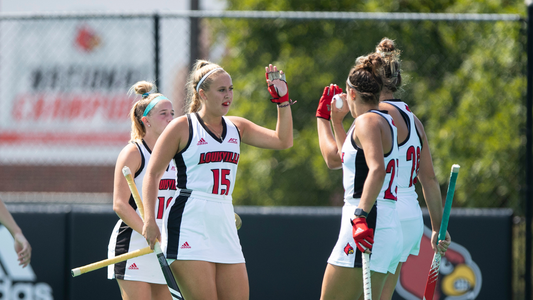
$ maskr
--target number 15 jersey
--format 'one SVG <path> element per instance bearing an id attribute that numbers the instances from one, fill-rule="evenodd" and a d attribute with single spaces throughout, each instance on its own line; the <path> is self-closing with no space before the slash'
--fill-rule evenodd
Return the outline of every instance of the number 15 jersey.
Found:
<path id="1" fill-rule="evenodd" d="M 188 189 L 193 191 L 222 196 L 231 197 L 234 187 L 240 153 L 240 134 L 237 127 L 230 121 L 226 118 L 222 117 L 223 132 L 220 138 L 209 129 L 197 113 L 187 115 L 189 127 L 189 139 L 184 149 L 177 153 L 174 157 L 175 162 L 178 170 L 177 175 L 177 187 L 180 189 Z"/>

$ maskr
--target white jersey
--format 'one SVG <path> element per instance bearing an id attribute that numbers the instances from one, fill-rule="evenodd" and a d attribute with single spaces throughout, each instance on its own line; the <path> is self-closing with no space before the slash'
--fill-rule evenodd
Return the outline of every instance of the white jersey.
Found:
<path id="1" fill-rule="evenodd" d="M 225 196 L 224 198 L 230 198 L 234 187 L 240 153 L 240 134 L 237 127 L 225 117 L 222 118 L 223 131 L 220 139 L 209 130 L 197 113 L 187 115 L 189 126 L 189 139 L 186 147 L 174 156 L 174 160 L 178 170 L 177 181 L 178 190 L 185 189 L 208 194 L 212 196 L 218 195 Z"/>
<path id="2" fill-rule="evenodd" d="M 108 278 L 112 279 L 116 278 L 126 280 L 142 281 L 151 283 L 164 284 L 166 283 L 155 255 L 152 253 L 115 264 L 108 267 Z M 108 257 L 111 258 L 129 252 L 146 247 L 147 245 L 144 237 L 119 219 L 112 233 L 108 247 Z M 155 205 L 156 221 L 161 231 L 162 225 L 162 219 L 166 208 L 175 195 L 176 189 L 176 180 L 177 168 L 172 160 L 163 175 L 159 184 L 158 197 Z M 141 195 L 142 193 L 143 180 L 146 172 L 146 168 L 151 156 L 151 151 L 144 141 L 141 143 L 135 143 L 141 155 L 141 165 L 138 171 L 134 175 L 134 181 Z M 136 211 L 140 216 L 140 213 L 132 196 L 130 196 L 129 203 Z"/>
<path id="3" fill-rule="evenodd" d="M 407 138 L 399 144 L 399 168 L 397 209 L 402 228 L 403 236 L 403 249 L 400 261 L 405 262 L 410 255 L 418 255 L 420 250 L 420 244 L 423 233 L 423 217 L 418 200 L 418 196 L 415 190 L 415 186 L 419 169 L 422 146 L 422 141 L 419 133 L 416 128 L 414 115 L 410 110 L 407 104 L 397 99 L 391 99 L 383 102 L 395 106 L 399 111 L 406 123 L 408 130 Z"/>
<path id="4" fill-rule="evenodd" d="M 343 185 L 345 190 L 344 199 L 361 198 L 363 191 L 363 186 L 369 172 L 363 150 L 357 146 L 353 137 L 354 125 L 348 130 L 347 137 L 342 147 L 342 155 Z M 391 116 L 381 111 L 375 110 L 371 110 L 367 113 L 375 113 L 386 119 L 391 129 L 393 145 L 391 151 L 384 154 L 384 163 L 386 170 L 386 174 L 385 179 L 377 200 L 397 200 L 397 160 L 398 156 L 397 131 Z"/>
<path id="5" fill-rule="evenodd" d="M 223 132 L 220 139 L 209 130 L 197 113 L 187 115 L 189 127 L 189 139 L 185 148 L 175 155 L 174 160 L 178 170 L 177 184 L 178 188 L 177 195 L 164 214 L 161 247 L 168 260 L 198 260 L 219 263 L 244 263 L 244 257 L 235 225 L 235 219 L 231 196 L 234 188 L 235 180 L 240 153 L 240 135 L 237 127 L 226 118 L 222 117 Z"/>
<path id="6" fill-rule="evenodd" d="M 420 159 L 422 148 L 422 141 L 419 133 L 416 127 L 414 115 L 410 110 L 407 104 L 400 100 L 394 99 L 383 102 L 397 107 L 406 122 L 408 130 L 408 137 L 399 145 L 398 194 L 398 207 L 400 215 L 400 219 L 411 219 L 419 217 L 419 207 L 415 185 L 420 165 Z"/>

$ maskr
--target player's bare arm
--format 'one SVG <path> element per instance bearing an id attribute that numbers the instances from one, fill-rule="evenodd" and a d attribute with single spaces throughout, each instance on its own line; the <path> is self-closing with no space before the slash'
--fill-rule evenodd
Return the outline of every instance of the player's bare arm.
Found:
<path id="1" fill-rule="evenodd" d="M 365 154 L 365 158 L 369 171 L 365 181 L 359 207 L 368 212 L 371 210 L 381 190 L 386 175 L 384 161 L 384 154 L 382 136 L 382 131 L 389 132 L 389 140 L 392 136 L 388 124 L 381 116 L 371 113 L 367 113 L 360 116 L 355 120 L 356 132 L 355 141 L 363 150 Z"/>
<path id="2" fill-rule="evenodd" d="M 165 129 L 158 139 L 153 149 L 151 158 L 148 164 L 146 173 L 144 178 L 142 195 L 145 212 L 145 224 L 142 232 L 152 248 L 154 247 L 156 239 L 160 239 L 160 231 L 156 223 L 155 208 L 155 202 L 157 197 L 158 183 L 163 175 L 169 163 L 173 158 L 176 153 L 185 147 L 188 139 L 188 124 L 186 116 L 182 116 L 173 120 Z"/>
<path id="3" fill-rule="evenodd" d="M 135 144 L 131 143 L 123 148 L 117 159 L 114 174 L 113 205 L 113 209 L 118 216 L 130 227 L 137 232 L 142 233 L 143 223 L 142 219 L 138 215 L 129 203 L 131 193 L 127 183 L 122 173 L 122 168 L 126 166 L 131 169 L 134 175 L 141 165 L 141 155 Z"/>

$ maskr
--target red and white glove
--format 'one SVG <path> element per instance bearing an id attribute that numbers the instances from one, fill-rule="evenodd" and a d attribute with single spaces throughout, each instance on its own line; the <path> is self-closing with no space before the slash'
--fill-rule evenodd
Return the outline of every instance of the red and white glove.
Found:
<path id="1" fill-rule="evenodd" d="M 361 252 L 365 252 L 366 249 L 371 250 L 374 242 L 373 238 L 374 234 L 373 229 L 369 229 L 367 223 L 366 218 L 361 217 L 350 220 L 353 228 L 353 237 L 356 244 L 358 248 Z"/>
<path id="2" fill-rule="evenodd" d="M 328 120 L 330 120 L 331 114 L 331 104 L 333 96 L 337 94 L 341 94 L 342 92 L 342 88 L 341 88 L 336 85 L 331 85 L 325 87 L 322 95 L 319 101 L 319 104 L 316 113 L 316 117 L 319 117 Z"/>
<path id="3" fill-rule="evenodd" d="M 269 99 L 274 103 L 279 104 L 284 102 L 289 101 L 289 97 L 288 86 L 287 87 L 287 91 L 285 95 L 281 96 L 279 94 L 278 88 L 273 84 L 268 86 L 268 90 L 270 94 L 273 98 Z M 285 74 L 278 71 L 274 72 L 267 72 L 265 73 L 266 79 L 271 81 L 276 80 L 280 80 L 284 82 L 286 86 L 287 84 Z"/>

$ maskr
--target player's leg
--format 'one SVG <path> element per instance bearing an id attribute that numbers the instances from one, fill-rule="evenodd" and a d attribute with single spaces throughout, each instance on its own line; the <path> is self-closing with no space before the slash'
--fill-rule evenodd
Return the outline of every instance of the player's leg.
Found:
<path id="1" fill-rule="evenodd" d="M 249 300 L 249 288 L 247 271 L 245 263 L 240 263 L 238 264 L 216 264 L 216 280 L 218 299 L 221 300 Z"/>
<path id="2" fill-rule="evenodd" d="M 216 265 L 210 262 L 202 261 L 176 260 L 170 266 L 177 281 L 184 298 L 188 300 L 217 300 L 216 279 Z"/>
<path id="3" fill-rule="evenodd" d="M 387 273 L 371 272 L 371 276 L 372 294 L 372 299 L 380 299 L 385 283 L 387 279 L 391 274 L 392 273 Z"/>
<path id="4" fill-rule="evenodd" d="M 335 266 L 328 263 L 326 269 L 323 280 L 320 300 L 337 299 L 356 299 L 363 294 L 363 285 L 362 268 L 351 268 Z"/>
<path id="5" fill-rule="evenodd" d="M 172 300 L 172 297 L 169 290 L 168 286 L 165 284 L 152 284 L 154 283 L 150 284 L 151 290 L 151 299 L 154 300 Z"/>
<path id="6" fill-rule="evenodd" d="M 402 262 L 400 262 L 394 274 L 389 273 L 389 274 L 385 282 L 381 295 L 380 300 L 388 300 L 392 299 L 393 294 L 399 277 L 402 264 Z"/>
<path id="7" fill-rule="evenodd" d="M 145 282 L 125 280 L 117 279 L 121 294 L 123 300 L 135 300 L 150 299 L 151 295 L 151 291 L 150 284 Z"/>

